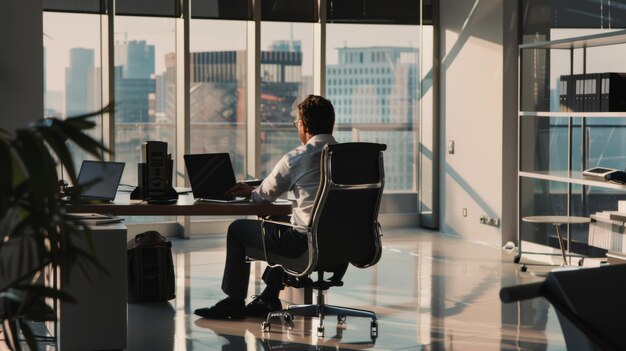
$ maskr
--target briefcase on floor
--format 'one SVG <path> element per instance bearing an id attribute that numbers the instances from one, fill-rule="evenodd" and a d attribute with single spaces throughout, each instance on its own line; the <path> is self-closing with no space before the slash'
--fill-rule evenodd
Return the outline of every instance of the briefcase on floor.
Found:
<path id="1" fill-rule="evenodd" d="M 167 241 L 166 238 L 156 231 L 149 231 L 137 235 L 127 243 L 128 281 L 128 303 L 155 302 L 163 302 L 175 298 L 175 277 L 174 268 L 171 250 L 171 242 Z"/>

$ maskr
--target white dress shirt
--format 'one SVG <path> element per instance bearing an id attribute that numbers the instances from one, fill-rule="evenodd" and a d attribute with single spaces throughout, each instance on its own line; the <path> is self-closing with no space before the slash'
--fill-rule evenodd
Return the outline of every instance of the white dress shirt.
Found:
<path id="1" fill-rule="evenodd" d="M 253 202 L 274 201 L 284 194 L 291 190 L 295 197 L 296 204 L 292 211 L 291 223 L 300 226 L 308 226 L 313 205 L 320 181 L 320 158 L 323 147 L 327 144 L 333 144 L 337 143 L 333 136 L 329 134 L 319 134 L 312 137 L 307 143 L 296 148 L 284 155 L 265 179 L 250 195 Z"/>

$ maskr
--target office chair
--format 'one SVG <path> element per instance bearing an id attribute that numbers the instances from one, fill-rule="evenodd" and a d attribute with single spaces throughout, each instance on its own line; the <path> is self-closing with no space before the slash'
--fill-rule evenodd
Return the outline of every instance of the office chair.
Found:
<path id="1" fill-rule="evenodd" d="M 285 285 L 300 288 L 310 288 L 317 291 L 317 304 L 291 305 L 285 310 L 269 313 L 261 328 L 265 332 L 271 331 L 271 319 L 278 318 L 292 329 L 294 316 L 319 317 L 318 337 L 324 337 L 323 318 L 328 315 L 336 315 L 339 324 L 345 323 L 347 316 L 371 317 L 370 336 L 373 341 L 379 335 L 375 312 L 325 304 L 323 292 L 331 287 L 343 286 L 342 278 L 350 263 L 359 268 L 365 268 L 376 264 L 380 258 L 382 250 L 381 240 L 382 230 L 377 218 L 384 186 L 383 151 L 387 149 L 385 144 L 365 143 L 345 143 L 325 146 L 321 154 L 320 185 L 317 192 L 309 225 L 305 228 L 308 236 L 308 250 L 298 258 L 289 258 L 258 250 L 250 249 L 246 252 L 249 258 L 263 260 L 273 267 L 280 266 L 286 272 Z M 313 272 L 317 272 L 317 280 L 313 280 L 310 276 Z M 324 272 L 333 274 L 330 278 L 324 279 Z M 291 226 L 287 223 L 272 222 Z"/>
<path id="2" fill-rule="evenodd" d="M 534 283 L 502 288 L 500 292 L 500 300 L 505 303 L 513 302 L 541 297 L 545 297 L 555 308 L 565 339 L 567 350 L 592 350 L 597 351 L 626 350 L 626 339 L 623 331 L 626 324 L 626 282 L 626 265 L 611 265 L 585 269 L 570 267 L 566 270 L 550 272 L 544 282 Z"/>

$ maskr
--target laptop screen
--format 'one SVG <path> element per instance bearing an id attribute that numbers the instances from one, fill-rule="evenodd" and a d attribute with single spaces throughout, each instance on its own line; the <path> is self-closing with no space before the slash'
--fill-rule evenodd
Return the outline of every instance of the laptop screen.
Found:
<path id="1" fill-rule="evenodd" d="M 125 164 L 122 162 L 104 162 L 100 161 L 84 160 L 81 166 L 77 181 L 79 186 L 84 187 L 81 198 L 89 199 L 104 200 L 110 201 L 114 199 L 119 185 Z"/>
<path id="2" fill-rule="evenodd" d="M 195 198 L 204 198 L 223 195 L 236 184 L 235 176 L 230 158 L 228 153 L 212 153 L 208 154 L 194 154 L 184 155 L 185 164 L 193 194 Z"/>

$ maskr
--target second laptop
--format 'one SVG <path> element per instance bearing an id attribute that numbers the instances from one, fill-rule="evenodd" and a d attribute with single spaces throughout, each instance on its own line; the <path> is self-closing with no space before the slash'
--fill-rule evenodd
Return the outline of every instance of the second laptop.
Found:
<path id="1" fill-rule="evenodd" d="M 206 154 L 190 154 L 184 155 L 184 160 L 192 191 L 194 198 L 198 201 L 223 202 L 237 202 L 248 201 L 248 199 L 241 197 L 226 196 L 226 192 L 232 188 L 236 183 L 233 167 L 228 153 L 208 153 Z"/>

